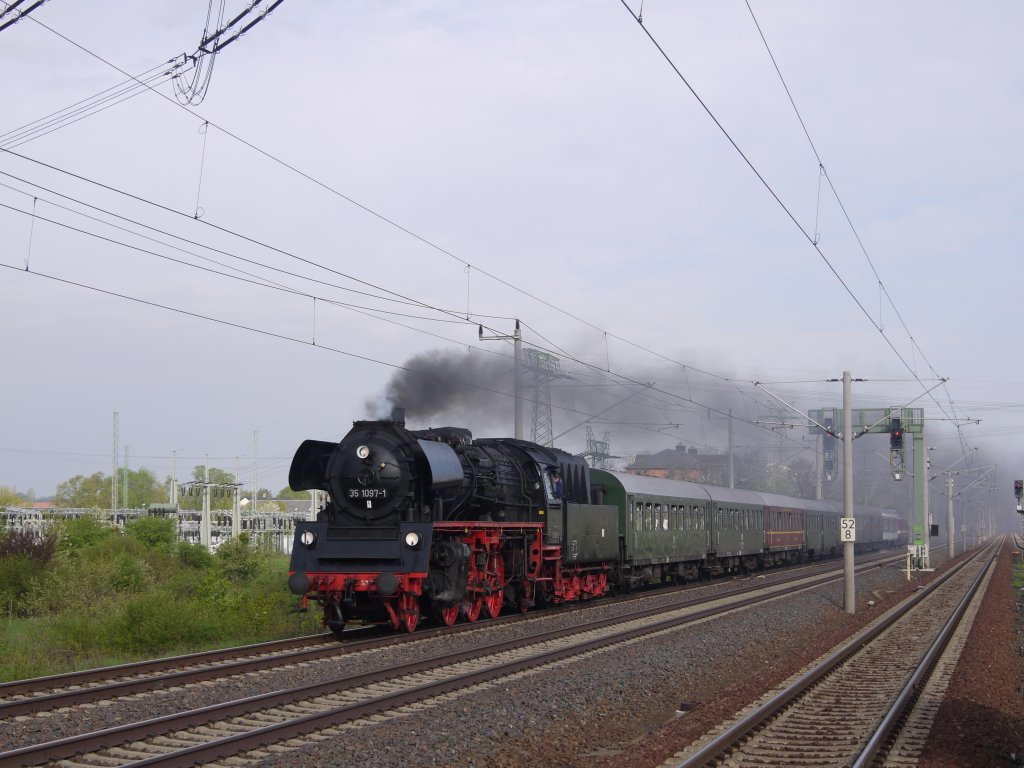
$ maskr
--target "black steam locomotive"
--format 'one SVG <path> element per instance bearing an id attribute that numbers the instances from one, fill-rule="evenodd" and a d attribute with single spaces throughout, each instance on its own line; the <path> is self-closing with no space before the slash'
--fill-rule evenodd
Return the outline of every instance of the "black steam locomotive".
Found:
<path id="1" fill-rule="evenodd" d="M 307 440 L 300 446 L 290 467 L 289 484 L 294 490 L 323 489 L 330 499 L 314 521 L 297 524 L 288 583 L 293 592 L 322 606 L 325 624 L 338 635 L 349 619 L 391 624 L 395 629 L 414 630 L 425 613 L 448 626 L 463 618 L 497 617 L 505 605 L 521 610 L 604 595 L 614 587 L 630 587 L 648 581 L 681 580 L 837 554 L 840 510 L 834 504 L 663 479 L 590 469 L 583 457 L 516 439 L 473 439 L 469 430 L 457 428 L 408 430 L 399 411 L 390 420 L 358 421 L 340 443 Z M 894 546 L 906 540 L 905 526 L 892 510 L 858 509 L 858 547 Z"/>
<path id="2" fill-rule="evenodd" d="M 414 631 L 424 610 L 451 626 L 461 614 L 473 622 L 483 613 L 495 618 L 507 602 L 524 610 L 537 603 L 594 597 L 607 592 L 610 564 L 618 559 L 617 526 L 618 510 L 614 506 L 590 504 L 589 469 L 583 458 L 516 439 L 473 439 L 468 429 L 446 428 L 410 431 L 399 414 L 390 421 L 358 421 L 339 444 L 306 440 L 295 453 L 288 480 L 293 490 L 325 489 L 330 499 L 315 521 L 297 524 L 291 563 L 290 589 L 323 605 L 326 625 L 338 633 L 349 618 L 392 623 L 394 627 Z M 570 552 L 562 546 L 567 535 L 577 542 Z"/>

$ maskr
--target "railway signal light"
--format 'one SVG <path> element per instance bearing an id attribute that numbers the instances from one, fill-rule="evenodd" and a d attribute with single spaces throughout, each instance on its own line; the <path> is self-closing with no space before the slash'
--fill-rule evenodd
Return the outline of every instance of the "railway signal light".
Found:
<path id="1" fill-rule="evenodd" d="M 1019 501 L 1024 495 L 1024 480 L 1015 480 L 1014 485 L 1014 490 L 1015 496 Z"/>
<path id="2" fill-rule="evenodd" d="M 890 420 L 890 446 L 893 451 L 899 451 L 903 450 L 903 433 L 901 419 L 893 416 Z"/>
<path id="3" fill-rule="evenodd" d="M 836 457 L 837 453 L 836 448 L 837 441 L 834 435 L 834 417 L 829 417 L 824 419 L 824 425 L 826 432 L 823 438 L 823 468 L 826 481 L 832 481 L 835 475 L 836 469 Z"/>

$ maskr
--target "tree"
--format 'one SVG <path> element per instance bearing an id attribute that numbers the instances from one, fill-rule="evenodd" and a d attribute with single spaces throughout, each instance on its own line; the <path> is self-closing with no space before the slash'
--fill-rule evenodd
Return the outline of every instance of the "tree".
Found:
<path id="1" fill-rule="evenodd" d="M 214 467 L 209 467 L 209 482 L 220 484 L 232 484 L 236 481 L 233 474 L 221 469 Z M 197 482 L 204 482 L 205 478 L 205 467 L 201 465 L 196 465 L 193 471 L 193 479 Z"/>
<path id="2" fill-rule="evenodd" d="M 125 468 L 118 468 L 119 487 L 119 506 L 123 508 L 140 509 L 144 508 L 151 503 L 158 503 L 167 501 L 167 494 L 166 490 L 156 477 L 154 473 L 144 467 L 136 471 Z M 127 497 L 123 498 L 126 479 L 127 477 Z"/>
<path id="3" fill-rule="evenodd" d="M 310 491 L 293 491 L 290 486 L 286 486 L 278 492 L 276 499 L 301 500 L 310 500 Z"/>
<path id="4" fill-rule="evenodd" d="M 0 486 L 0 509 L 4 509 L 8 507 L 16 507 L 23 506 L 25 501 L 24 497 L 13 488 L 6 486 Z"/>
<path id="5" fill-rule="evenodd" d="M 56 486 L 55 505 L 59 507 L 80 508 L 110 508 L 111 494 L 110 480 L 99 471 L 88 477 L 78 475 Z"/>
<path id="6" fill-rule="evenodd" d="M 78 475 L 65 482 L 58 484 L 55 497 L 55 505 L 59 507 L 82 508 L 109 508 L 111 504 L 111 477 L 98 472 L 88 477 Z M 140 509 L 151 503 L 167 501 L 166 491 L 151 471 L 145 468 L 131 470 L 123 467 L 118 469 L 117 479 L 118 505 L 122 509 L 127 508 Z M 124 494 L 127 480 L 127 495 Z"/>
<path id="7" fill-rule="evenodd" d="M 209 467 L 209 483 L 222 487 L 210 487 L 210 510 L 227 510 L 233 508 L 234 498 L 234 490 L 230 486 L 235 485 L 235 478 L 233 474 L 219 468 Z M 203 484 L 206 480 L 206 468 L 201 465 L 196 465 L 193 471 L 192 476 L 196 484 L 186 488 L 186 495 L 179 497 L 179 505 L 181 509 L 201 510 L 203 506 Z"/>

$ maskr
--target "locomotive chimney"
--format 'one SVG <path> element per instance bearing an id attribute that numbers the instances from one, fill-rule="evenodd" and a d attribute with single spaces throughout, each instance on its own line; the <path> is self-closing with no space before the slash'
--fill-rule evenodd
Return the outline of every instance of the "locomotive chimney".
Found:
<path id="1" fill-rule="evenodd" d="M 399 425 L 404 427 L 405 423 L 405 409 L 400 407 L 393 407 L 391 415 L 391 421 Z"/>

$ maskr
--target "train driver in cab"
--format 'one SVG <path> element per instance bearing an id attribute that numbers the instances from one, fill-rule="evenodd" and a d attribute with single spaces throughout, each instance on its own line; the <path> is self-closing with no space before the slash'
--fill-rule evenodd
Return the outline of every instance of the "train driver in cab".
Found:
<path id="1" fill-rule="evenodd" d="M 551 484 L 554 498 L 561 499 L 564 492 L 564 485 L 558 470 L 555 469 L 551 471 Z"/>

